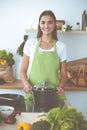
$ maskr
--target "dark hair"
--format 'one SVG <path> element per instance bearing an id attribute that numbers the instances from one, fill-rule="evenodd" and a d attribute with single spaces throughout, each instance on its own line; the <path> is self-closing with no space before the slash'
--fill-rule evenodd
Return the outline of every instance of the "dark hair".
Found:
<path id="1" fill-rule="evenodd" d="M 39 24 L 42 16 L 48 15 L 52 17 L 55 23 L 56 23 L 56 18 L 54 14 L 51 10 L 46 10 L 44 11 L 43 11 L 39 17 L 38 27 L 37 38 L 40 38 L 42 36 L 42 32 L 40 28 L 40 25 Z M 57 33 L 57 27 L 56 25 L 52 34 L 53 38 L 53 39 L 58 40 Z"/>

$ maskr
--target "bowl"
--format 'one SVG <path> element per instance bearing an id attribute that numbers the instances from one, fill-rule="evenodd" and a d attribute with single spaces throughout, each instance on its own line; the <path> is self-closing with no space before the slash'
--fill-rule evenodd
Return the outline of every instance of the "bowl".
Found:
<path id="1" fill-rule="evenodd" d="M 2 117 L 2 118 L 6 118 L 11 115 L 14 111 L 14 107 L 10 106 L 1 105 L 0 108 L 0 113 Z"/>

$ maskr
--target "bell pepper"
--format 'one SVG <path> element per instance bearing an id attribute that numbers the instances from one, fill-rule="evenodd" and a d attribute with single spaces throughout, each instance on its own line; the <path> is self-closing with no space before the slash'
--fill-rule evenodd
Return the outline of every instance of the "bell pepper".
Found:
<path id="1" fill-rule="evenodd" d="M 0 60 L 0 64 L 2 65 L 6 65 L 7 63 L 7 61 L 5 60 Z"/>
<path id="2" fill-rule="evenodd" d="M 25 122 L 20 122 L 18 125 L 18 129 L 16 130 L 32 130 L 32 124 Z"/>

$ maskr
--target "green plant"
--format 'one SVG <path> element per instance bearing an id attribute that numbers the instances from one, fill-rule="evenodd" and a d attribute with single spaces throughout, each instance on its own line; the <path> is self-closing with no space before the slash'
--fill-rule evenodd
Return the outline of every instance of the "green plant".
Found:
<path id="1" fill-rule="evenodd" d="M 28 39 L 28 35 L 24 35 L 23 40 L 23 41 L 19 46 L 17 49 L 17 54 L 20 54 L 18 55 L 23 56 L 23 49 L 25 44 Z"/>
<path id="2" fill-rule="evenodd" d="M 20 43 L 20 45 L 17 49 L 17 54 L 20 54 L 18 55 L 23 56 L 23 50 L 25 43 L 24 41 L 21 45 Z"/>
<path id="3" fill-rule="evenodd" d="M 67 24 L 66 31 L 71 31 L 72 30 L 72 26 L 68 25 Z"/>
<path id="4" fill-rule="evenodd" d="M 32 125 L 32 130 L 50 130 L 51 126 L 49 122 L 45 120 L 41 120 L 41 121 L 34 122 Z"/>
<path id="5" fill-rule="evenodd" d="M 4 50 L 0 50 L 0 64 L 2 65 L 6 65 L 7 64 L 12 67 L 15 63 L 15 61 L 13 57 L 13 54 L 11 52 L 7 52 L 4 48 Z"/>
<path id="6" fill-rule="evenodd" d="M 51 130 L 87 130 L 87 122 L 84 118 L 83 114 L 82 113 L 77 111 L 76 108 L 67 108 L 61 109 L 58 107 L 56 108 L 54 108 L 49 111 L 47 117 L 48 120 L 51 124 Z"/>

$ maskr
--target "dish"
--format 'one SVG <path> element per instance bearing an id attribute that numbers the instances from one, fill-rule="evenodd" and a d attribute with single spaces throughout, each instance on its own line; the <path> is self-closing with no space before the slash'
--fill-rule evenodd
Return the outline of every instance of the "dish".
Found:
<path id="1" fill-rule="evenodd" d="M 1 105 L 0 108 L 0 113 L 2 117 L 2 118 L 6 118 L 12 114 L 14 110 L 14 107 L 10 106 Z"/>

